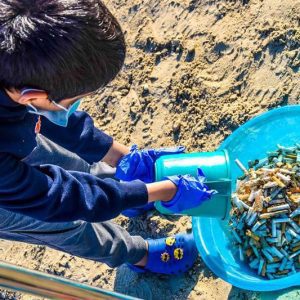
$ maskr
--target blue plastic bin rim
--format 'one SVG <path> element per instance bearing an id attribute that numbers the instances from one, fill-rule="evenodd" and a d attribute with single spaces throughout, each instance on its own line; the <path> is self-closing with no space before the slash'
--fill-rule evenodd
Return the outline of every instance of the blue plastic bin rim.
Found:
<path id="1" fill-rule="evenodd" d="M 298 111 L 300 114 L 300 105 L 291 105 L 283 107 L 282 107 L 271 110 L 255 117 L 247 121 L 238 128 L 230 135 L 226 138 L 217 150 L 222 150 L 226 149 L 227 145 L 228 145 L 235 139 L 239 136 L 240 132 L 244 130 L 245 129 L 244 125 L 247 124 L 247 127 L 249 127 L 256 123 L 260 121 L 267 120 L 271 115 L 273 116 L 277 114 L 280 114 L 284 112 L 289 112 L 289 111 L 293 112 Z"/>
<path id="2" fill-rule="evenodd" d="M 245 285 L 245 280 L 233 274 L 225 268 L 221 266 L 216 267 L 205 244 L 205 232 L 209 233 L 207 227 L 212 226 L 213 218 L 205 218 L 193 217 L 192 222 L 193 230 L 197 246 L 202 258 L 207 266 L 214 274 L 229 283 L 237 287 L 254 291 L 274 291 L 300 285 L 300 273 L 288 276 L 284 278 L 269 280 L 257 278 L 254 282 L 249 282 L 249 284 Z M 294 112 L 300 113 L 300 105 L 291 105 L 288 106 L 277 108 L 264 113 L 244 123 L 229 136 L 228 136 L 217 150 L 223 150 L 245 130 L 256 123 L 269 119 L 272 116 L 279 115 L 283 113 Z"/>

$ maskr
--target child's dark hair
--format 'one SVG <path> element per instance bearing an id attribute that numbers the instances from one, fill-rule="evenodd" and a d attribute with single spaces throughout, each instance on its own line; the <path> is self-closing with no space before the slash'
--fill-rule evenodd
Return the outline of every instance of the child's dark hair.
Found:
<path id="1" fill-rule="evenodd" d="M 65 98 L 69 98 L 96 90 L 104 86 L 114 78 L 120 70 L 124 62 L 126 49 L 123 33 L 117 21 L 100 0 L 0 0 L 0 84 L 2 88 L 16 88 L 31 87 L 45 90 L 49 93 L 50 99 L 58 101 Z"/>

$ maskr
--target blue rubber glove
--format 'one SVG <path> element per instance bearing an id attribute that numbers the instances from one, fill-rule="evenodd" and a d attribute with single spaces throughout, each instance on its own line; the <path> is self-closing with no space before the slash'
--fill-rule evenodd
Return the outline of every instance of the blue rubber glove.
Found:
<path id="1" fill-rule="evenodd" d="M 126 155 L 118 162 L 115 177 L 121 180 L 126 181 L 130 181 L 138 179 L 146 183 L 150 183 L 155 181 L 155 167 L 154 165 L 156 160 L 163 155 L 167 155 L 183 153 L 186 148 L 182 146 L 170 148 L 150 149 L 139 150 L 137 145 L 133 145 L 130 150 L 130 153 Z"/>
<path id="2" fill-rule="evenodd" d="M 165 178 L 171 180 L 177 187 L 177 191 L 175 195 L 171 200 L 166 202 L 162 200 L 161 204 L 166 208 L 175 213 L 179 213 L 185 210 L 190 209 L 197 207 L 202 203 L 212 197 L 212 195 L 218 193 L 214 190 L 210 190 L 207 185 L 204 184 L 205 176 L 201 169 L 199 167 L 197 179 L 189 175 L 169 176 Z"/>

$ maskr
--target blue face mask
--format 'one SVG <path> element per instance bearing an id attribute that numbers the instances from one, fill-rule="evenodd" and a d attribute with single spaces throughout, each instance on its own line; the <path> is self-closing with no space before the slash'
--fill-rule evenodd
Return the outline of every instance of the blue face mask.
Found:
<path id="1" fill-rule="evenodd" d="M 45 117 L 50 121 L 58 126 L 67 127 L 69 118 L 78 108 L 80 104 L 81 100 L 77 100 L 76 102 L 72 104 L 69 108 L 66 108 L 59 104 L 53 101 L 52 102 L 53 104 L 61 109 L 60 111 L 51 111 L 39 109 L 35 107 L 31 104 L 28 104 L 28 112 L 33 114 L 40 115 Z M 41 90 L 33 89 L 26 89 L 22 90 L 21 95 L 25 94 L 26 92 L 33 91 L 39 91 Z"/>

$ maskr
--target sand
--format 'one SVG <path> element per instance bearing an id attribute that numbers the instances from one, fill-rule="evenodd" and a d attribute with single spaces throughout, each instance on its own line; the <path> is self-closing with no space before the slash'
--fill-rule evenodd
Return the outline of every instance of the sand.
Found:
<path id="1" fill-rule="evenodd" d="M 300 33 L 300 0 L 249 0 L 218 1 L 182 0 L 178 1 L 158 0 L 105 1 L 118 18 L 124 29 L 128 46 L 128 55 L 122 73 L 103 91 L 93 98 L 87 98 L 82 107 L 92 115 L 97 126 L 112 135 L 116 140 L 130 145 L 135 143 L 142 147 L 170 146 L 175 144 L 187 146 L 187 151 L 212 151 L 237 127 L 258 114 L 276 107 L 298 103 L 300 99 Z M 101 264 L 74 257 L 47 248 L 3 241 L 0 245 L 0 259 L 33 269 L 57 275 L 146 299 L 256 299 L 257 294 L 240 290 L 215 277 L 200 259 L 193 269 L 185 275 L 173 278 L 153 275 L 138 275 L 123 267 L 113 270 Z M 116 221 L 133 233 L 148 237 L 158 237 L 191 229 L 189 217 L 166 217 L 154 213 L 147 216 L 130 220 L 120 216 Z M 30 299 L 39 299 L 34 297 L 16 294 L 11 298 Z M 10 299 L 8 295 L 3 292 L 3 298 Z"/>

